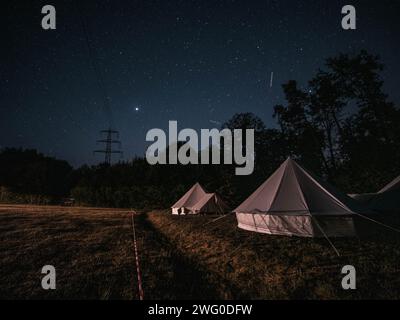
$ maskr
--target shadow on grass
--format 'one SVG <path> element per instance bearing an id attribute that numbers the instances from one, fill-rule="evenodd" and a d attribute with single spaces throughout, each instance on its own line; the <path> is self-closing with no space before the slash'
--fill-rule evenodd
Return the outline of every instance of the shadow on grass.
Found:
<path id="1" fill-rule="evenodd" d="M 215 288 L 214 281 L 210 281 L 210 277 L 218 277 L 207 270 L 206 270 L 197 263 L 186 256 L 167 238 L 156 229 L 147 218 L 147 214 L 142 214 L 136 217 L 137 229 L 137 238 L 142 250 L 141 255 L 141 264 L 143 276 L 143 284 L 145 292 L 145 299 L 218 299 L 225 298 Z"/>

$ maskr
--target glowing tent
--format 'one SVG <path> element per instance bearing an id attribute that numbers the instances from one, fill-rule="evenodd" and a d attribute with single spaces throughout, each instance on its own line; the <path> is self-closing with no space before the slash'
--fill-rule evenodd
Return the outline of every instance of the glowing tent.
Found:
<path id="1" fill-rule="evenodd" d="M 172 214 L 186 214 L 191 212 L 192 211 L 192 207 L 202 199 L 206 194 L 206 193 L 202 187 L 199 183 L 197 183 L 183 195 L 171 208 L 172 210 Z"/>
<path id="2" fill-rule="evenodd" d="M 292 235 L 308 237 L 335 236 L 355 236 L 355 231 L 353 221 L 353 214 L 360 210 L 360 205 L 349 197 L 339 192 L 304 169 L 293 160 L 288 158 L 268 179 L 235 210 L 239 228 L 263 233 L 283 235 Z"/>
<path id="3" fill-rule="evenodd" d="M 172 207 L 172 214 L 193 214 L 212 213 L 221 214 L 227 212 L 228 208 L 224 201 L 215 193 L 206 193 L 200 184 L 196 183 L 193 187 L 180 198 Z"/>

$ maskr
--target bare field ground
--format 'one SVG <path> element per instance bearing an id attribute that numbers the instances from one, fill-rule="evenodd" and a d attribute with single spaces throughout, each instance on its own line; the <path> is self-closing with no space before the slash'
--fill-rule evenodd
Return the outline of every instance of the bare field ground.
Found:
<path id="1" fill-rule="evenodd" d="M 271 236 L 244 231 L 237 228 L 235 218 L 231 216 L 212 222 L 215 217 L 199 216 L 173 216 L 163 211 L 140 212 L 135 217 L 145 299 L 237 299 L 241 298 L 260 299 L 400 299 L 400 235 L 377 226 L 374 234 L 352 239 L 331 239 L 342 255 L 337 257 L 325 239 L 311 239 Z M 43 206 L 0 205 L 0 299 L 138 299 L 131 216 L 131 211 L 122 209 L 90 208 L 79 208 Z M 355 265 L 357 272 L 357 290 L 345 291 L 341 289 L 341 267 L 346 264 Z M 41 268 L 47 264 L 54 265 L 57 272 L 57 289 L 45 291 L 41 287 Z"/>

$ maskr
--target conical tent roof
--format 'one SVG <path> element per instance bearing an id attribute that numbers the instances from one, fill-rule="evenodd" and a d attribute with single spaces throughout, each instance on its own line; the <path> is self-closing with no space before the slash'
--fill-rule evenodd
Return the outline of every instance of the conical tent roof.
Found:
<path id="1" fill-rule="evenodd" d="M 395 190 L 400 189 L 400 176 L 399 176 L 393 180 L 389 183 L 379 191 L 378 192 L 378 193 L 382 193 L 390 191 L 394 191 Z"/>
<path id="2" fill-rule="evenodd" d="M 366 204 L 373 210 L 380 212 L 398 212 L 400 209 L 400 176 L 396 178 L 375 194 L 369 200 Z"/>
<path id="3" fill-rule="evenodd" d="M 194 211 L 203 212 L 207 212 L 222 213 L 227 211 L 228 209 L 227 205 L 224 202 L 216 193 L 206 193 L 191 209 Z"/>
<path id="4" fill-rule="evenodd" d="M 214 193 L 207 193 L 191 208 L 194 210 L 200 210 L 210 201 L 211 201 L 214 195 Z"/>
<path id="5" fill-rule="evenodd" d="M 271 215 L 302 215 L 306 214 L 317 215 L 348 215 L 358 211 L 359 207 L 355 201 L 347 196 L 339 192 L 332 187 L 318 179 L 304 169 L 293 160 L 288 158 L 267 180 L 234 211 L 242 213 L 267 213 Z"/>
<path id="6" fill-rule="evenodd" d="M 180 207 L 190 208 L 192 207 L 206 195 L 206 193 L 202 187 L 199 183 L 196 183 L 196 184 L 192 186 L 192 188 L 183 195 L 172 207 L 173 208 L 182 208 Z"/>

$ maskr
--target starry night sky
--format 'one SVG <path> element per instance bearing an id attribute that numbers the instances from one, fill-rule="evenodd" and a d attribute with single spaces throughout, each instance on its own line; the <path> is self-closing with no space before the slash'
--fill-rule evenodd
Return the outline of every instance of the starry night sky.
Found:
<path id="1" fill-rule="evenodd" d="M 396 104 L 400 105 L 400 1 L 330 1 L 326 0 L 234 1 L 135 1 L 131 0 L 95 1 L 59 1 L 53 0 L 39 1 L 3 0 L 2 5 L 2 39 L 0 77 L 0 147 L 14 147 L 35 148 L 47 155 L 68 160 L 73 166 L 102 162 L 102 155 L 93 156 L 92 151 L 101 147 L 95 143 L 100 137 L 99 130 L 106 129 L 111 121 L 113 128 L 120 131 L 125 161 L 135 155 L 143 155 L 146 147 L 145 134 L 151 128 L 166 128 L 169 120 L 178 120 L 179 128 L 189 127 L 194 129 L 218 127 L 236 112 L 252 112 L 261 117 L 269 128 L 277 125 L 272 117 L 273 106 L 283 102 L 281 84 L 291 79 L 297 80 L 306 90 L 307 82 L 327 58 L 341 52 L 350 53 L 365 49 L 372 53 L 380 55 L 386 67 L 383 77 L 385 81 L 385 91 Z M 96 74 L 92 67 L 79 13 L 88 25 L 90 39 L 98 57 L 98 63 L 110 101 L 112 117 L 105 111 L 104 100 L 97 84 Z M 341 28 L 341 7 L 346 4 L 353 4 L 357 10 L 357 31 L 346 31 Z M 41 7 L 46 4 L 55 5 L 57 12 L 57 30 L 46 31 L 41 28 Z M 271 71 L 274 75 L 273 87 L 269 86 Z"/>

